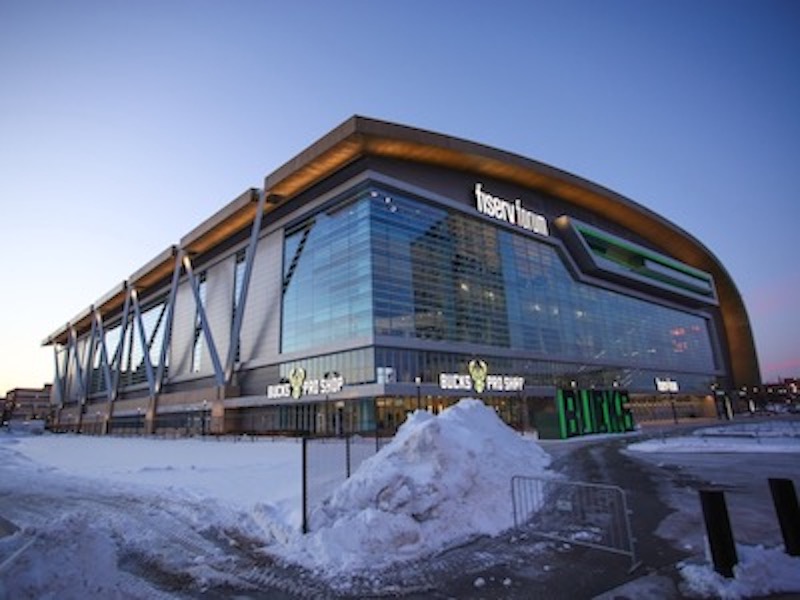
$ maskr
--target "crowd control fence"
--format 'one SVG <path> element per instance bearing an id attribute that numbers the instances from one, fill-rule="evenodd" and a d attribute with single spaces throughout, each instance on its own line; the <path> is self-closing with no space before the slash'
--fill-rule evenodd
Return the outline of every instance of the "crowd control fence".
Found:
<path id="1" fill-rule="evenodd" d="M 631 571 L 635 569 L 638 565 L 625 493 L 621 488 L 615 486 L 575 482 L 523 476 L 514 476 L 511 483 L 512 500 L 515 528 L 542 537 L 603 550 L 627 556 L 631 559 Z"/>

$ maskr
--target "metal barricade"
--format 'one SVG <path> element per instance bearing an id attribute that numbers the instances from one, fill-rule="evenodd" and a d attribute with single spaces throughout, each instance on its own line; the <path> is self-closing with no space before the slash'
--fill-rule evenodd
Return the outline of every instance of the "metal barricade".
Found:
<path id="1" fill-rule="evenodd" d="M 620 487 L 523 476 L 513 476 L 511 484 L 512 499 L 515 527 L 543 537 L 612 552 L 630 557 L 632 571 L 638 566 L 625 493 Z"/>

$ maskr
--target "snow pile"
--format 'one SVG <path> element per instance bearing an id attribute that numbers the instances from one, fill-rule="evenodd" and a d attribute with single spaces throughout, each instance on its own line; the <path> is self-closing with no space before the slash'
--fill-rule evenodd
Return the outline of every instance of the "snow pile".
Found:
<path id="1" fill-rule="evenodd" d="M 800 592 L 800 558 L 786 555 L 781 548 L 767 549 L 760 547 L 737 545 L 738 564 L 734 568 L 734 578 L 726 578 L 715 572 L 712 565 L 679 564 L 679 571 L 684 581 L 682 588 L 684 594 L 691 597 L 718 598 L 726 600 L 735 600 L 778 593 Z"/>
<path id="2" fill-rule="evenodd" d="M 391 443 L 367 461 L 310 516 L 310 534 L 297 539 L 285 551 L 285 558 L 327 574 L 381 569 L 389 564 L 423 557 L 481 535 L 493 536 L 514 525 L 509 486 L 513 475 L 548 476 L 549 456 L 534 441 L 524 438 L 505 425 L 493 410 L 478 400 L 465 399 L 436 416 L 419 410 L 410 415 Z"/>

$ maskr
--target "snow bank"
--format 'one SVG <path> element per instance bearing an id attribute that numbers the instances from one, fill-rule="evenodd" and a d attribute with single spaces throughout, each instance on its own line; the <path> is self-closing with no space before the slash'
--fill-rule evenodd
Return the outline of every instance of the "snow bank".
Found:
<path id="1" fill-rule="evenodd" d="M 465 399 L 436 416 L 419 410 L 410 415 L 392 442 L 367 461 L 310 516 L 310 534 L 295 539 L 285 550 L 285 558 L 318 571 L 330 574 L 381 569 L 389 564 L 423 557 L 481 535 L 496 535 L 514 524 L 510 497 L 510 482 L 513 475 L 547 476 L 550 459 L 537 443 L 516 433 L 504 424 L 493 410 L 478 400 Z"/>
<path id="2" fill-rule="evenodd" d="M 151 534 L 165 536 L 162 516 L 168 514 L 183 524 L 184 531 L 241 529 L 268 553 L 324 574 L 353 574 L 427 556 L 481 535 L 495 535 L 513 525 L 509 483 L 513 475 L 548 476 L 549 457 L 534 440 L 519 435 L 504 424 L 494 410 L 477 400 L 464 400 L 436 416 L 426 411 L 413 412 L 392 441 L 357 470 L 310 517 L 311 534 L 300 534 L 301 445 L 292 441 L 241 442 L 202 440 L 168 440 L 74 436 L 9 437 L 7 446 L 18 453 L 14 469 L 35 480 L 60 477 L 74 487 L 84 484 L 118 497 L 139 499 L 154 512 L 141 515 L 127 502 L 118 516 L 111 508 L 93 521 L 98 533 L 118 532 L 112 538 L 124 545 L 123 551 L 146 554 Z M 129 527 L 129 518 L 146 518 L 153 531 Z M 85 542 L 103 550 L 104 536 L 89 537 Z M 78 509 L 94 506 L 89 492 L 86 501 L 77 502 Z M 198 521 L 197 506 L 202 506 L 203 518 Z M 59 526 L 72 526 L 75 522 L 67 520 Z M 99 588 L 108 589 L 108 582 L 100 582 Z M 43 523 L 39 533 L 50 531 Z"/>
<path id="3" fill-rule="evenodd" d="M 786 555 L 781 548 L 768 549 L 758 546 L 749 546 L 737 545 L 738 564 L 734 567 L 734 578 L 726 578 L 715 572 L 712 564 L 699 565 L 693 564 L 679 564 L 678 568 L 683 579 L 682 592 L 689 597 L 717 598 L 728 600 L 735 600 L 778 593 L 800 592 L 800 558 Z"/>

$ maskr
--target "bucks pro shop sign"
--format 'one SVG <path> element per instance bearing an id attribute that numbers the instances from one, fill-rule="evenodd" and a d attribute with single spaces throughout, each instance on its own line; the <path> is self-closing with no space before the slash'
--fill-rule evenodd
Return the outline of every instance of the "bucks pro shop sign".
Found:
<path id="1" fill-rule="evenodd" d="M 524 378 L 519 376 L 489 374 L 488 364 L 483 359 L 473 359 L 468 364 L 468 374 L 448 373 L 440 373 L 439 378 L 439 387 L 443 390 L 452 390 L 473 391 L 479 394 L 486 391 L 509 392 L 523 391 L 524 385 Z"/>
<path id="2" fill-rule="evenodd" d="M 291 398 L 298 399 L 303 396 L 333 394 L 342 390 L 344 383 L 343 377 L 338 374 L 330 374 L 320 379 L 307 379 L 305 368 L 295 367 L 290 370 L 287 381 L 267 386 L 266 394 L 269 399 L 276 399 Z"/>

